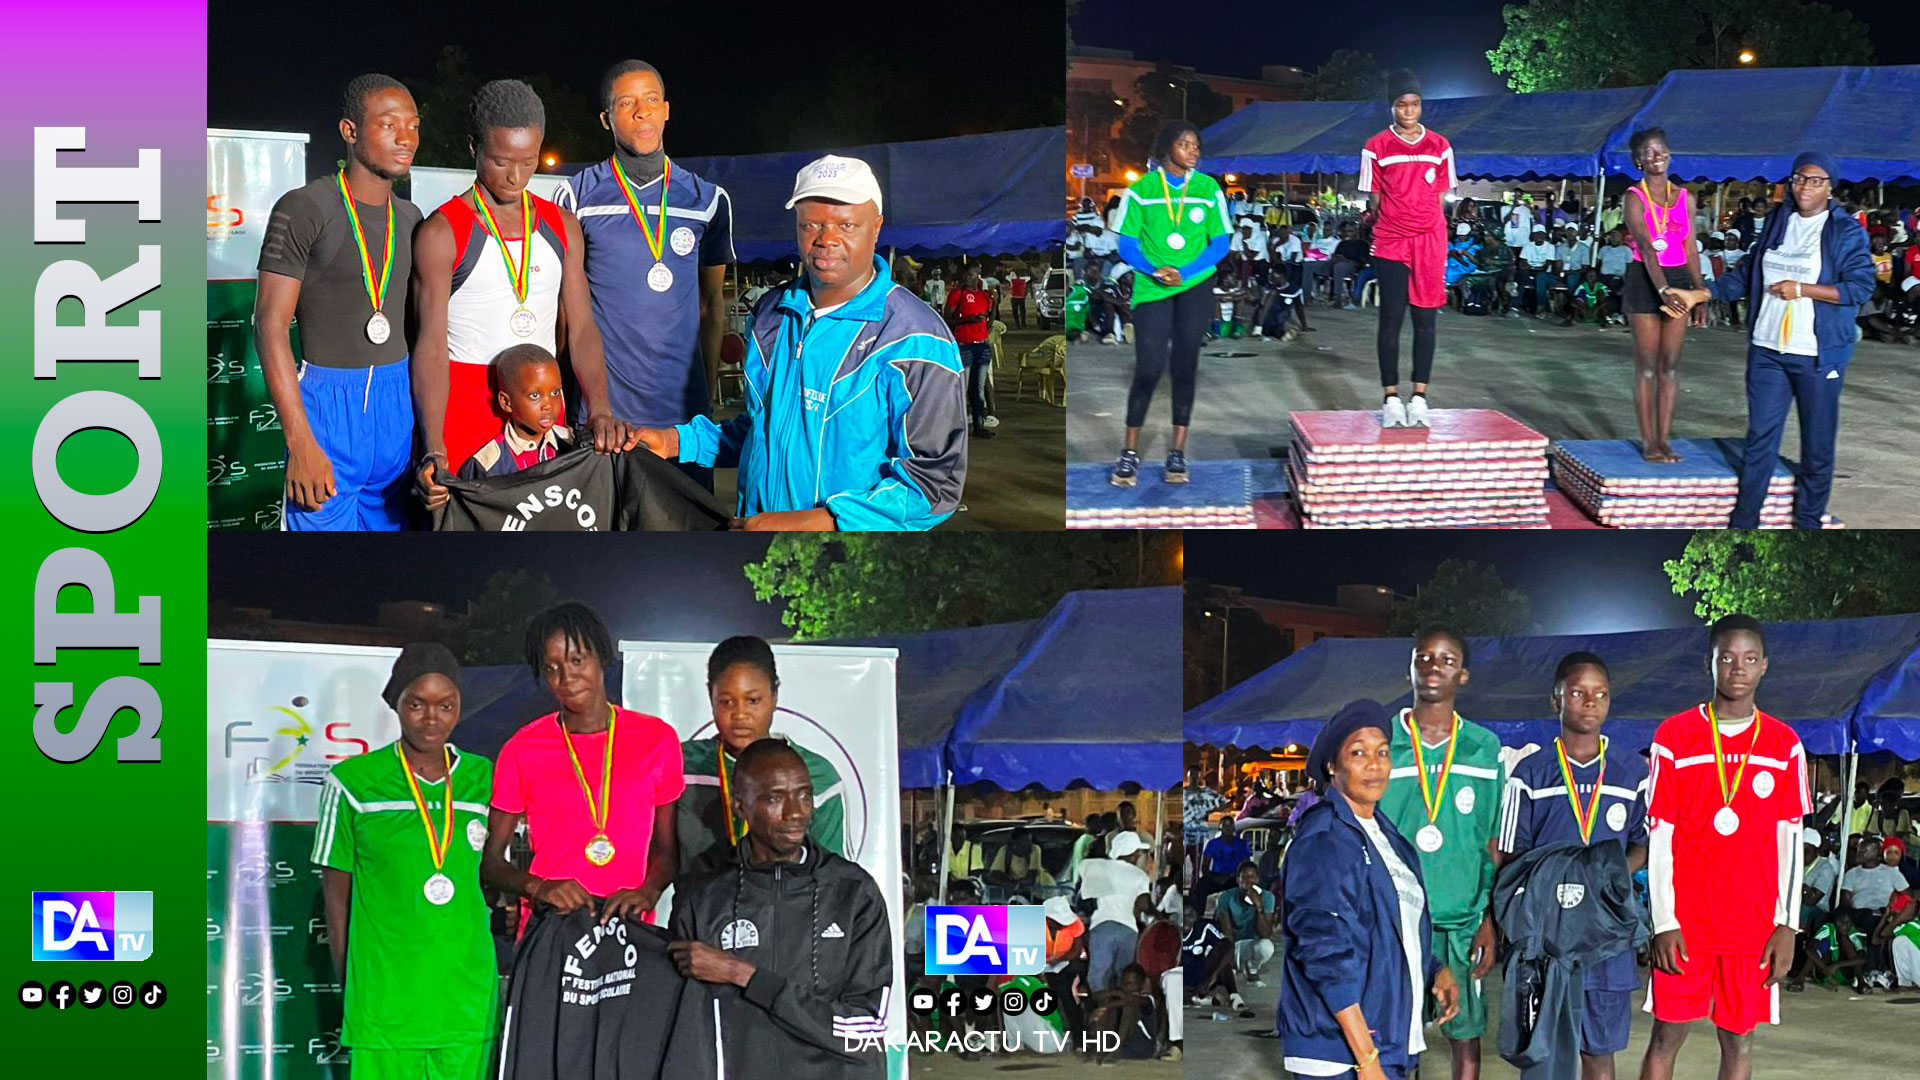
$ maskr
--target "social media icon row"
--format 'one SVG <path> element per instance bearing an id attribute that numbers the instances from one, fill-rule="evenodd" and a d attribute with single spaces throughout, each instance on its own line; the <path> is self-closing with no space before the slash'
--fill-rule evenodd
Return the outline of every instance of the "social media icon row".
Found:
<path id="1" fill-rule="evenodd" d="M 997 992 L 983 988 L 969 992 L 953 987 L 939 993 L 925 988 L 915 988 L 910 995 L 910 1006 L 916 1012 L 930 1017 L 938 1013 L 954 1019 L 969 1011 L 976 1015 L 990 1015 L 997 1008 L 1004 1015 L 1018 1015 L 1031 1008 L 1036 1014 L 1045 1015 L 1054 1012 L 1059 1003 L 1056 995 L 1047 987 L 1030 994 L 1020 989 L 1003 988 Z"/>
<path id="2" fill-rule="evenodd" d="M 76 1005 L 94 1010 L 109 1002 L 118 1009 L 131 1008 L 137 1001 L 146 1008 L 157 1009 L 165 1003 L 167 991 L 160 981 L 148 981 L 137 989 L 131 982 L 117 981 L 109 988 L 96 981 L 83 982 L 77 989 L 71 982 L 58 981 L 46 988 L 40 982 L 28 981 L 21 985 L 19 993 L 20 1004 L 29 1009 L 36 1009 L 49 1002 L 57 1010 L 64 1011 Z"/>

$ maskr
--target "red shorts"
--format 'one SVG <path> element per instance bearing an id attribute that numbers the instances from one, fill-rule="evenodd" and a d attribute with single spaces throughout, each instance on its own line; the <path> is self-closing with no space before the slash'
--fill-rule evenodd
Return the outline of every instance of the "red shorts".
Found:
<path id="1" fill-rule="evenodd" d="M 450 362 L 448 397 L 443 433 L 451 469 L 457 471 L 463 463 L 482 447 L 501 435 L 506 418 L 495 409 L 491 365 Z"/>
<path id="2" fill-rule="evenodd" d="M 1422 308 L 1438 308 L 1446 305 L 1445 267 L 1448 247 L 1446 234 L 1443 230 L 1425 231 L 1409 236 L 1382 237 L 1376 233 L 1371 251 L 1375 258 L 1392 260 L 1406 264 L 1410 270 L 1409 305 Z"/>
<path id="3" fill-rule="evenodd" d="M 1767 973 L 1759 955 L 1694 953 L 1682 963 L 1682 975 L 1667 975 L 1656 969 L 1652 972 L 1645 1009 L 1661 1022 L 1684 1024 L 1711 1017 L 1716 1027 L 1736 1035 L 1748 1035 L 1761 1023 L 1779 1024 L 1779 987 L 1765 987 Z"/>

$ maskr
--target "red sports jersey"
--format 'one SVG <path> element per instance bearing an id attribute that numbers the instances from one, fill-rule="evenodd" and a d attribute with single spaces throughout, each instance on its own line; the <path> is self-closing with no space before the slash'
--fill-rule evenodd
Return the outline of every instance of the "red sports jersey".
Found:
<path id="1" fill-rule="evenodd" d="M 1727 781 L 1731 785 L 1744 758 L 1748 763 L 1730 803 L 1723 801 L 1706 707 L 1702 705 L 1665 720 L 1655 734 L 1650 755 L 1648 826 L 1672 825 L 1674 914 L 1680 923 L 1689 952 L 1757 956 L 1774 926 L 1780 886 L 1781 822 L 1798 823 L 1811 809 L 1804 749 L 1790 726 L 1763 712 L 1756 712 L 1756 726 L 1720 740 Z M 1715 817 L 1727 805 L 1738 816 L 1738 827 L 1728 836 L 1715 829 Z"/>
<path id="2" fill-rule="evenodd" d="M 948 314 L 955 318 L 989 314 L 991 307 L 991 297 L 986 291 L 968 288 L 957 288 L 949 294 L 946 305 Z M 975 323 L 955 325 L 951 329 L 955 342 L 962 344 L 984 343 L 990 339 L 990 324 L 984 321 Z"/>
<path id="3" fill-rule="evenodd" d="M 1442 204 L 1443 195 L 1458 184 L 1451 145 L 1445 137 L 1423 127 L 1420 137 L 1410 143 L 1388 128 L 1374 135 L 1363 148 L 1360 166 L 1359 191 L 1379 194 L 1380 212 L 1374 230 L 1375 239 L 1400 240 L 1423 234 L 1446 235 L 1446 216 Z"/>

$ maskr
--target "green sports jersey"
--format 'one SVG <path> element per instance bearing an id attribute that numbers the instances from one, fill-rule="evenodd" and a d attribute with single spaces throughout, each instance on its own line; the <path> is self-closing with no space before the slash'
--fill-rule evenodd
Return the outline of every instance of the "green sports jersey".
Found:
<path id="1" fill-rule="evenodd" d="M 1148 260 L 1155 266 L 1183 267 L 1198 257 L 1215 237 L 1230 235 L 1225 198 L 1218 183 L 1209 175 L 1196 171 L 1190 173 L 1184 187 L 1169 185 L 1162 170 L 1155 168 L 1130 185 L 1123 200 L 1120 234 L 1136 238 Z M 1137 304 L 1163 299 L 1205 282 L 1216 270 L 1212 266 L 1169 288 L 1147 273 L 1134 273 L 1132 303 Z"/>
<path id="2" fill-rule="evenodd" d="M 1417 843 L 1418 832 L 1429 823 L 1408 726 L 1409 710 L 1400 711 L 1391 734 L 1392 773 L 1381 807 L 1396 827 L 1419 851 L 1432 921 L 1435 929 L 1456 929 L 1477 925 L 1489 908 L 1494 869 L 1488 846 L 1497 829 L 1505 777 L 1498 738 L 1484 727 L 1462 719 L 1450 773 L 1433 822 L 1439 829 L 1443 841 L 1438 851 L 1428 852 Z M 1438 747 L 1422 747 L 1430 789 L 1436 788 L 1447 756 L 1444 740 Z"/>
<path id="3" fill-rule="evenodd" d="M 682 751 L 686 790 L 679 799 L 676 814 L 680 873 L 702 868 L 702 859 L 732 845 L 723 841 L 726 825 L 717 763 L 721 742 L 715 737 L 683 742 Z M 847 856 L 849 848 L 845 835 L 844 793 L 840 775 L 829 761 L 797 742 L 787 741 L 807 765 L 814 789 L 814 813 L 808 834 L 821 846 L 837 855 Z M 734 778 L 734 758 L 727 755 L 727 776 L 730 784 Z M 745 832 L 743 824 L 736 832 Z"/>
<path id="4" fill-rule="evenodd" d="M 315 864 L 353 874 L 349 919 L 343 1044 L 389 1050 L 426 1049 L 480 1043 L 494 1039 L 499 975 L 479 874 L 492 782 L 491 761 L 453 749 L 453 769 L 445 781 L 418 783 L 438 835 L 450 784 L 454 818 L 442 872 L 454 883 L 454 895 L 445 905 L 430 902 L 424 889 L 435 871 L 426 828 L 421 820 L 396 742 L 334 765 L 323 786 L 312 857 Z"/>

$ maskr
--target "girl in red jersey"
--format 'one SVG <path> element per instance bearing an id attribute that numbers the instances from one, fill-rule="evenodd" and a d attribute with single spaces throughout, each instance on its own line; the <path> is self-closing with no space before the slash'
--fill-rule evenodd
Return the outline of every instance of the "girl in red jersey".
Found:
<path id="1" fill-rule="evenodd" d="M 1441 197 L 1458 183 L 1449 140 L 1421 125 L 1422 101 L 1420 85 L 1411 72 L 1402 70 L 1389 77 L 1388 94 L 1394 124 L 1369 139 L 1362 150 L 1359 190 L 1373 193 L 1372 208 L 1377 213 L 1371 254 L 1380 284 L 1380 310 L 1377 347 L 1384 398 L 1380 420 L 1384 427 L 1427 426 L 1428 407 L 1425 395 L 1434 357 L 1437 310 L 1446 303 L 1447 223 Z M 1411 306 L 1414 327 L 1412 400 L 1404 405 L 1398 396 L 1400 328 Z"/>
<path id="2" fill-rule="evenodd" d="M 1708 297 L 1700 270 L 1690 193 L 1669 179 L 1670 154 L 1663 130 L 1649 127 L 1630 136 L 1630 151 L 1644 178 L 1626 193 L 1623 216 L 1633 261 L 1628 267 L 1622 292 L 1622 309 L 1627 316 L 1635 350 L 1634 404 L 1646 461 L 1670 463 L 1682 460 L 1670 447 L 1672 413 L 1677 396 L 1677 363 L 1687 325 L 1705 326 L 1705 309 L 1692 310 Z M 1679 284 L 1690 280 L 1690 289 Z"/>

